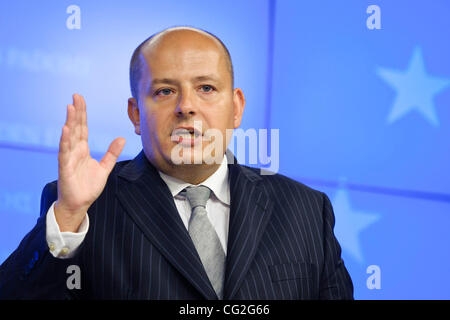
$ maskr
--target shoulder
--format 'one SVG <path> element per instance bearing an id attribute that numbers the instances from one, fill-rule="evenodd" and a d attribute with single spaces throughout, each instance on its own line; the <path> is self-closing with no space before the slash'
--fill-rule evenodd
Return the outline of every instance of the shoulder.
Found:
<path id="1" fill-rule="evenodd" d="M 246 166 L 241 166 L 243 170 L 259 176 L 259 186 L 266 190 L 266 191 L 270 196 L 278 198 L 282 196 L 286 200 L 290 198 L 301 199 L 307 199 L 318 202 L 321 204 L 328 199 L 325 193 L 310 187 L 301 182 L 282 174 L 275 173 L 266 171 L 259 168 L 255 168 Z"/>
<path id="2" fill-rule="evenodd" d="M 134 160 L 132 159 L 127 159 L 129 160 L 118 161 L 115 165 L 110 175 L 116 176 L 121 170 L 124 167 L 128 164 Z"/>

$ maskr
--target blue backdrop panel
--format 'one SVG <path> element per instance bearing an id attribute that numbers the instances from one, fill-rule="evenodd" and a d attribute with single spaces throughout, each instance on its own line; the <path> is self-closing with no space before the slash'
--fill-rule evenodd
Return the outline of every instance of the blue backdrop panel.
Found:
<path id="1" fill-rule="evenodd" d="M 444 38 L 450 26 L 448 1 L 344 1 L 277 1 L 275 25 L 271 126 L 280 129 L 280 171 L 293 175 L 336 180 L 343 176 L 353 182 L 382 186 L 450 194 L 450 150 L 447 146 L 450 133 L 450 43 Z M 377 4 L 381 11 L 381 29 L 368 30 L 366 8 L 371 4 Z"/>
<path id="2" fill-rule="evenodd" d="M 11 149 L 1 149 L 0 164 L 3 171 L 0 186 L 0 261 L 3 262 L 18 245 L 23 237 L 31 230 L 39 216 L 39 212 L 41 191 L 46 183 L 57 179 L 57 174 L 58 166 L 56 153 L 34 152 L 29 150 Z"/>
<path id="3" fill-rule="evenodd" d="M 348 268 L 353 280 L 355 288 L 355 298 L 360 299 L 450 299 L 450 294 L 449 290 L 450 282 L 446 274 L 450 267 L 450 253 L 448 249 L 450 238 L 448 231 L 450 206 L 450 202 L 435 201 L 367 192 L 349 188 L 344 182 L 335 188 L 311 185 L 325 192 L 332 202 L 336 218 L 335 233 L 342 247 L 344 261 Z M 367 273 L 367 268 L 372 265 L 380 267 L 381 289 L 368 289 L 367 280 L 372 273 Z"/>

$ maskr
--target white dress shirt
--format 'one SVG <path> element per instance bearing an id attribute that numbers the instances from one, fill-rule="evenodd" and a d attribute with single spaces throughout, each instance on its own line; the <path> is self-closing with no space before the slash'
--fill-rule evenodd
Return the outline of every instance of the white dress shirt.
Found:
<path id="1" fill-rule="evenodd" d="M 207 186 L 212 192 L 206 204 L 207 215 L 217 234 L 224 250 L 225 254 L 227 253 L 227 245 L 230 209 L 230 189 L 228 175 L 227 157 L 225 155 L 222 163 L 214 173 L 199 185 Z M 47 213 L 46 220 L 46 238 L 50 251 L 55 258 L 68 258 L 73 257 L 77 249 L 83 241 L 89 228 L 89 218 L 87 213 L 77 232 L 61 232 L 55 218 L 53 202 Z M 187 187 L 193 185 L 165 174 L 159 171 L 160 176 L 167 185 L 174 199 L 175 205 L 187 230 L 191 214 L 191 207 L 189 201 L 179 193 Z"/>

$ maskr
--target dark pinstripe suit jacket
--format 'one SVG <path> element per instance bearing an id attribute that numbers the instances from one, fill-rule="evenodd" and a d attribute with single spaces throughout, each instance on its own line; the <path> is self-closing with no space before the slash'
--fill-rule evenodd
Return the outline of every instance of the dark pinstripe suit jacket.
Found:
<path id="1" fill-rule="evenodd" d="M 77 298 L 114 299 L 218 299 L 208 279 L 195 248 L 180 217 L 168 188 L 142 151 L 134 160 L 117 163 L 102 194 L 89 209 L 90 227 L 85 239 L 74 257 L 70 259 L 57 259 L 50 255 L 45 237 L 46 229 L 45 214 L 57 196 L 57 182 L 47 184 L 43 191 L 41 202 L 41 214 L 35 227 L 27 234 L 18 247 L 0 267 L 0 298 L 47 298 L 54 299 Z M 231 201 L 224 295 L 225 299 L 353 299 L 353 287 L 351 279 L 341 258 L 341 249 L 333 233 L 334 216 L 331 204 L 326 195 L 281 175 L 259 175 L 259 170 L 235 164 L 229 164 Z M 67 289 L 66 282 L 68 275 L 65 271 L 69 265 L 79 265 L 81 272 L 81 289 Z"/>

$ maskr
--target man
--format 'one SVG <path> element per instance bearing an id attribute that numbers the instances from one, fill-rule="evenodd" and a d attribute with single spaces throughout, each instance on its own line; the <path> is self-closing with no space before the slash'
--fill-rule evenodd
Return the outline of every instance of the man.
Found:
<path id="1" fill-rule="evenodd" d="M 87 140 L 88 136 L 85 100 L 79 95 L 73 95 L 73 103 L 67 107 L 67 119 L 62 131 L 58 158 L 59 162 L 58 181 L 45 185 L 41 202 L 41 215 L 36 225 L 0 268 L 0 298 L 45 298 L 54 299 L 77 298 L 112 299 L 353 299 L 353 284 L 341 258 L 341 249 L 333 233 L 334 216 L 330 202 L 326 195 L 281 175 L 260 175 L 258 170 L 237 164 L 218 150 L 226 150 L 232 129 L 239 127 L 245 104 L 242 89 L 234 88 L 232 63 L 227 49 L 218 38 L 202 30 L 184 27 L 166 29 L 147 39 L 134 52 L 130 68 L 131 97 L 128 101 L 128 115 L 142 141 L 143 150 L 134 160 L 115 163 L 126 141 L 122 137 L 114 140 L 102 160 L 98 162 L 90 157 Z M 224 138 L 209 156 L 221 159 L 212 163 L 204 151 L 213 142 L 205 136 L 209 129 L 218 131 Z M 173 159 L 180 155 L 184 160 L 180 164 Z M 77 271 L 80 284 L 71 275 Z M 194 161 L 199 155 L 202 161 Z"/>

